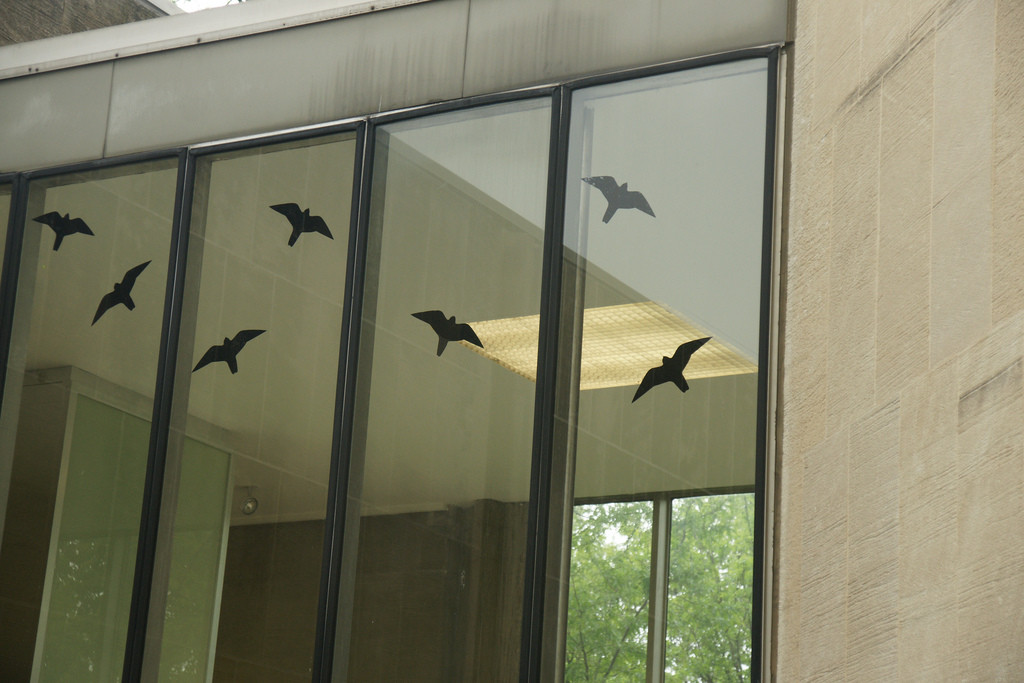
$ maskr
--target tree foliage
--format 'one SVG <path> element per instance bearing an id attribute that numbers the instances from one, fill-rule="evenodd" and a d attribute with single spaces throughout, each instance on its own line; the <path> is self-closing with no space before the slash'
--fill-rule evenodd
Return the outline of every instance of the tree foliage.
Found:
<path id="1" fill-rule="evenodd" d="M 753 494 L 739 494 L 689 498 L 673 500 L 668 607 L 667 619 L 666 680 L 706 683 L 739 682 L 749 680 L 751 649 L 752 582 L 753 566 Z"/>
<path id="2" fill-rule="evenodd" d="M 650 572 L 650 546 L 652 519 L 652 503 L 645 502 L 615 503 L 576 506 L 574 513 L 565 678 L 566 682 L 633 681 L 645 670 Z"/>
<path id="3" fill-rule="evenodd" d="M 750 662 L 750 630 L 752 602 L 753 495 L 743 494 L 674 499 L 672 506 L 666 645 L 666 681 L 709 683 L 748 680 Z M 576 506 L 574 518 L 565 668 L 565 680 L 570 683 L 598 681 L 645 681 L 653 505 L 650 501 Z"/>

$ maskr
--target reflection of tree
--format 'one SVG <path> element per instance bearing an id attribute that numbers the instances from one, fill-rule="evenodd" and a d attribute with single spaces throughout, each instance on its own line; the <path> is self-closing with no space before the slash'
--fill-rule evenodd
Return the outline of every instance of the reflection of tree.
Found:
<path id="1" fill-rule="evenodd" d="M 752 596 L 753 500 L 752 494 L 677 499 L 673 501 L 668 606 L 665 680 L 710 683 L 746 680 L 749 676 Z M 652 503 L 645 502 L 576 506 L 574 517 L 565 670 L 566 682 L 599 681 L 632 681 L 645 679 L 651 549 Z"/>
<path id="2" fill-rule="evenodd" d="M 748 680 L 751 652 L 750 628 L 752 608 L 753 496 L 748 494 L 677 499 L 673 501 L 669 588 L 668 627 L 666 651 L 666 681 L 691 681 L 705 683 Z"/>
<path id="3" fill-rule="evenodd" d="M 633 681 L 645 669 L 649 593 L 652 504 L 647 502 L 576 506 L 574 515 L 565 680 L 569 682 L 584 681 Z"/>

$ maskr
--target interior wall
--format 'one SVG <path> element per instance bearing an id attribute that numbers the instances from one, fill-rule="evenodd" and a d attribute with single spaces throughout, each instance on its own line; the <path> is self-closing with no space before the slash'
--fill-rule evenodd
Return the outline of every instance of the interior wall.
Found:
<path id="1" fill-rule="evenodd" d="M 479 500 L 463 506 L 453 506 L 441 511 L 362 517 L 348 680 L 357 682 L 450 681 L 518 681 L 520 632 L 525 559 L 526 504 Z"/>
<path id="2" fill-rule="evenodd" d="M 213 681 L 219 683 L 238 681 L 264 681 L 278 683 L 297 683 L 310 681 L 315 633 L 315 621 L 308 616 L 317 612 L 323 533 L 323 520 L 230 527 L 225 565 Z"/>
<path id="3" fill-rule="evenodd" d="M 12 485 L 6 508 L 6 520 L 0 553 L 0 643 L 0 670 L 12 680 L 29 680 L 42 602 L 65 431 L 61 427 L 68 411 L 69 391 L 62 383 L 27 385 L 22 394 L 21 413 L 15 449 L 22 457 L 14 459 L 11 477 Z"/>
<path id="4" fill-rule="evenodd" d="M 519 637 L 525 544 L 526 504 L 480 500 L 441 511 L 362 517 L 361 526 L 349 680 L 379 683 L 390 681 L 513 681 L 518 679 Z M 317 611 L 322 520 L 302 522 L 237 526 L 230 529 L 213 681 L 217 683 L 254 680 L 293 683 L 309 680 L 315 625 L 307 616 Z"/>
<path id="5" fill-rule="evenodd" d="M 1024 5 L 1013 0 L 906 0 L 888 3 L 796 0 L 789 103 L 791 129 L 785 221 L 781 439 L 776 536 L 777 623 L 774 670 L 776 680 L 1024 680 L 1024 289 Z"/>

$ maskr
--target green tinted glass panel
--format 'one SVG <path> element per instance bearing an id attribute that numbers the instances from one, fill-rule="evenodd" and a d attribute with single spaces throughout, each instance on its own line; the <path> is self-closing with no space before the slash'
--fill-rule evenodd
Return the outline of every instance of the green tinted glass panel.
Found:
<path id="1" fill-rule="evenodd" d="M 63 495 L 54 516 L 55 541 L 48 579 L 49 596 L 41 620 L 42 649 L 38 667 L 41 680 L 119 680 L 124 647 L 113 647 L 112 639 L 126 637 L 138 531 L 138 520 L 146 460 L 137 455 L 146 453 L 150 428 L 146 421 L 80 395 L 73 398 L 73 425 L 61 480 Z"/>
<path id="2" fill-rule="evenodd" d="M 208 681 L 213 669 L 212 647 L 219 611 L 230 496 L 230 457 L 228 453 L 193 439 L 187 439 L 184 448 L 178 495 L 189 504 L 180 506 L 173 537 L 174 550 L 168 582 L 166 613 L 162 636 L 160 681 Z"/>
<path id="3" fill-rule="evenodd" d="M 0 551 L 0 610 L 7 616 L 0 624 L 0 668 L 15 679 L 115 681 L 121 673 L 149 438 L 149 428 L 163 316 L 177 173 L 177 159 L 36 179 L 29 184 L 23 242 L 3 410 L 0 414 L 0 466 L 10 477 L 9 495 L 4 495 L 3 544 Z"/>
<path id="4" fill-rule="evenodd" d="M 173 543 L 159 552 L 181 571 L 155 581 L 152 611 L 164 613 L 164 646 L 159 655 L 159 681 L 308 679 L 312 666 L 335 411 L 356 138 L 345 133 L 198 158 L 178 362 L 164 498 L 174 530 Z M 195 439 L 215 451 L 230 453 L 230 464 L 207 453 L 202 462 L 217 475 L 189 469 L 187 439 Z M 185 486 L 191 478 L 206 480 L 207 496 L 191 496 Z"/>

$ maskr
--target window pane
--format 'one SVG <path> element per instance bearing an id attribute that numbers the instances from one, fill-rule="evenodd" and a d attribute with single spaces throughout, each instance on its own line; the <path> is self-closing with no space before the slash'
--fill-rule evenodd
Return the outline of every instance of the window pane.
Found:
<path id="1" fill-rule="evenodd" d="M 753 490 L 756 458 L 756 417 L 760 331 L 767 60 L 756 58 L 580 90 L 573 97 L 566 199 L 563 351 L 573 354 L 569 399 L 562 409 L 572 429 L 567 442 L 575 459 L 575 500 L 655 499 L 695 493 Z"/>
<path id="2" fill-rule="evenodd" d="M 668 632 L 666 648 L 666 681 L 727 681 L 739 683 L 750 679 L 752 595 L 753 573 L 753 493 L 685 498 L 673 500 L 668 600 Z"/>
<path id="3" fill-rule="evenodd" d="M 580 505 L 575 508 L 573 521 L 565 673 L 566 683 L 621 680 L 625 681 L 642 680 L 647 654 L 652 522 L 652 503 L 644 502 Z"/>
<path id="4" fill-rule="evenodd" d="M 354 616 L 341 626 L 348 681 L 415 680 L 517 680 L 534 400 L 548 140 L 551 113 L 547 100 L 497 105 L 386 126 L 377 137 L 362 342 L 360 347 L 361 421 L 356 427 L 350 519 L 360 520 L 345 539 L 359 553 L 354 572 Z"/>
<path id="5" fill-rule="evenodd" d="M 6 244 L 7 226 L 11 201 L 11 188 L 10 184 L 4 183 L 0 183 L 0 245 Z"/>
<path id="6" fill-rule="evenodd" d="M 0 433 L 0 458 L 12 474 L 0 558 L 0 669 L 17 679 L 116 681 L 121 673 L 131 593 L 166 284 L 177 164 L 172 160 L 37 180 L 30 185 L 11 351 Z"/>
<path id="7" fill-rule="evenodd" d="M 354 134 L 347 134 L 198 158 L 175 394 L 176 403 L 164 503 L 175 510 L 170 569 L 154 591 L 154 608 L 165 613 L 159 679 L 167 681 L 236 680 L 308 680 L 312 665 L 338 372 L 355 148 Z"/>

